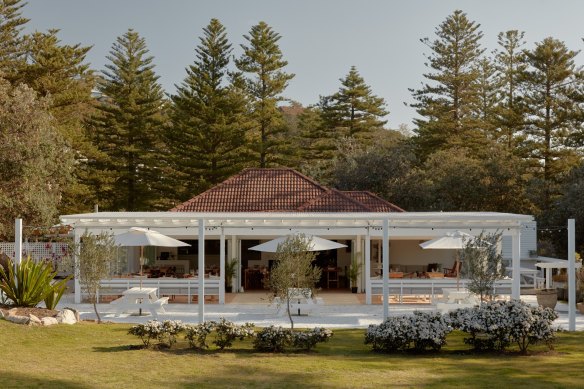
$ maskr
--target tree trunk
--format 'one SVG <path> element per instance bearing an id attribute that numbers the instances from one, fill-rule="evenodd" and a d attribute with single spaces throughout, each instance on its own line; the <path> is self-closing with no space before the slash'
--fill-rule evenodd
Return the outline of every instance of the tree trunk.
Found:
<path id="1" fill-rule="evenodd" d="M 290 299 L 288 295 L 287 300 L 287 311 L 288 317 L 290 321 L 291 325 L 291 329 L 292 329 L 294 328 L 294 324 L 290 310 Z"/>
<path id="2" fill-rule="evenodd" d="M 95 298 L 93 304 L 93 305 L 95 313 L 96 313 L 97 319 L 97 323 L 100 324 L 101 322 L 101 318 L 97 309 L 97 306 Z"/>

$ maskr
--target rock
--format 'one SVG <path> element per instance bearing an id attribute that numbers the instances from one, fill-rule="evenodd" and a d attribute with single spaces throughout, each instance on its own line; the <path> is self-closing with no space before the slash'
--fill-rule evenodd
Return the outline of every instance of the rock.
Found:
<path id="1" fill-rule="evenodd" d="M 58 323 L 65 324 L 75 324 L 77 321 L 74 312 L 68 309 L 62 309 L 57 315 L 57 319 Z"/>
<path id="2" fill-rule="evenodd" d="M 42 325 L 42 323 L 40 319 L 35 315 L 31 314 L 29 314 L 29 320 L 28 324 L 31 325 Z"/>
<path id="3" fill-rule="evenodd" d="M 53 317 L 45 317 L 41 319 L 40 319 L 43 326 L 47 326 L 59 324 L 57 318 Z"/>
<path id="4" fill-rule="evenodd" d="M 9 310 L 8 311 L 8 316 L 15 316 L 17 313 L 17 308 L 13 308 Z"/>
<path id="5" fill-rule="evenodd" d="M 63 310 L 69 310 L 73 312 L 75 316 L 76 321 L 78 322 L 80 321 L 80 317 L 79 313 L 76 309 L 68 307 L 64 307 Z"/>
<path id="6" fill-rule="evenodd" d="M 17 324 L 28 324 L 30 320 L 31 319 L 27 316 L 14 315 L 10 315 L 6 317 L 6 320 L 10 321 Z"/>
<path id="7" fill-rule="evenodd" d="M 5 315 L 3 310 L 1 308 L 0 310 L 0 319 L 5 319 Z"/>

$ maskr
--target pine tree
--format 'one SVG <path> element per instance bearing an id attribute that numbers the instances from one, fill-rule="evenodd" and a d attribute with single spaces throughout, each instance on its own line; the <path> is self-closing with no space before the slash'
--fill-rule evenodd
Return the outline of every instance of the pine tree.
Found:
<path id="1" fill-rule="evenodd" d="M 497 139 L 498 131 L 497 132 L 499 122 L 498 117 L 499 107 L 498 109 L 499 88 L 496 69 L 489 58 L 483 57 L 478 62 L 479 75 L 476 83 L 478 103 L 476 114 L 480 128 L 489 139 Z"/>
<path id="2" fill-rule="evenodd" d="M 331 128 L 340 129 L 346 136 L 366 138 L 368 134 L 382 128 L 387 121 L 380 120 L 389 113 L 385 110 L 385 103 L 384 99 L 373 95 L 370 86 L 368 86 L 358 72 L 355 66 L 352 66 L 349 72 L 345 78 L 341 79 L 341 86 L 338 92 L 329 97 L 321 99 L 321 108 L 323 112 L 323 116 L 327 126 Z"/>
<path id="3" fill-rule="evenodd" d="M 95 141 L 104 158 L 92 162 L 99 175 L 96 180 L 97 192 L 103 205 L 112 210 L 143 211 L 167 207 L 162 199 L 170 192 L 165 192 L 163 184 L 166 180 L 164 156 L 169 153 L 162 141 L 164 133 L 163 124 L 163 92 L 154 71 L 153 57 L 149 56 L 145 41 L 138 33 L 130 29 L 113 44 L 103 76 L 98 85 L 98 89 L 102 96 L 98 114 L 95 119 Z"/>
<path id="4" fill-rule="evenodd" d="M 484 50 L 480 47 L 480 41 L 483 35 L 479 30 L 480 25 L 468 19 L 464 12 L 457 10 L 436 28 L 437 39 L 431 41 L 428 37 L 420 40 L 433 51 L 428 57 L 428 67 L 432 70 L 423 76 L 430 82 L 425 84 L 418 90 L 411 90 L 417 103 L 411 104 L 422 118 L 414 120 L 417 127 L 415 141 L 420 157 L 424 159 L 432 152 L 446 147 L 464 145 L 468 147 L 480 141 L 483 134 L 476 131 L 481 128 L 476 116 L 478 102 L 477 89 L 477 81 L 480 75 L 478 64 Z"/>
<path id="5" fill-rule="evenodd" d="M 15 76 L 24 64 L 23 54 L 24 50 L 22 43 L 23 37 L 21 34 L 23 27 L 30 19 L 21 17 L 21 8 L 27 3 L 21 3 L 21 0 L 0 0 L 0 76 L 12 82 Z"/>
<path id="6" fill-rule="evenodd" d="M 576 67 L 574 60 L 578 53 L 570 50 L 560 41 L 549 37 L 536 44 L 533 50 L 525 52 L 528 68 L 523 74 L 526 91 L 525 96 L 525 104 L 527 108 L 526 134 L 529 138 L 527 145 L 530 152 L 529 158 L 536 169 L 536 179 L 540 179 L 539 193 L 541 209 L 548 209 L 557 193 L 560 180 L 570 169 L 580 163 L 581 158 L 575 150 L 569 147 L 568 139 L 582 123 L 583 117 L 581 105 L 584 101 L 583 90 L 584 85 L 580 68 Z"/>
<path id="7" fill-rule="evenodd" d="M 278 102 L 283 100 L 282 93 L 295 74 L 284 73 L 283 68 L 288 64 L 283 59 L 283 55 L 278 45 L 281 36 L 275 32 L 263 21 L 251 28 L 249 35 L 243 36 L 249 45 L 242 44 L 243 54 L 239 59 L 235 61 L 237 68 L 248 76 L 240 79 L 241 85 L 251 102 L 251 116 L 254 121 L 253 127 L 248 133 L 248 139 L 250 150 L 256 155 L 259 166 L 263 168 L 278 163 L 278 149 L 281 145 L 281 140 L 278 136 L 285 128 L 282 124 L 282 115 L 277 106 Z"/>
<path id="8" fill-rule="evenodd" d="M 200 38 L 200 44 L 196 49 L 197 60 L 186 69 L 187 75 L 182 84 L 177 87 L 177 94 L 171 98 L 174 103 L 172 112 L 173 128 L 172 137 L 173 151 L 177 167 L 183 174 L 186 192 L 183 197 L 190 197 L 224 180 L 242 168 L 242 149 L 246 126 L 245 112 L 246 104 L 244 96 L 230 83 L 228 69 L 231 46 L 228 41 L 224 26 L 216 19 L 212 19 L 207 27 L 203 29 L 205 35 Z"/>

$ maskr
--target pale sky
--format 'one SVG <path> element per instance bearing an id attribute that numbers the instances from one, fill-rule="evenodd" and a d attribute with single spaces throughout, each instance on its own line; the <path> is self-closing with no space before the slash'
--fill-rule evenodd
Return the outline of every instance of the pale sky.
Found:
<path id="1" fill-rule="evenodd" d="M 514 29 L 526 31 L 527 48 L 549 36 L 562 40 L 572 50 L 582 50 L 584 0 L 403 0 L 399 1 L 385 0 L 205 0 L 30 0 L 23 10 L 23 16 L 30 18 L 26 31 L 45 31 L 50 28 L 60 28 L 59 38 L 65 43 L 79 43 L 93 46 L 87 58 L 94 69 L 102 70 L 111 47 L 116 38 L 132 28 L 145 38 L 162 85 L 167 93 L 174 93 L 175 86 L 185 78 L 185 68 L 195 60 L 194 50 L 203 29 L 213 17 L 219 19 L 225 27 L 236 57 L 241 54 L 240 45 L 251 26 L 263 20 L 281 35 L 280 47 L 288 64 L 286 71 L 297 74 L 283 95 L 306 105 L 317 103 L 319 95 L 330 95 L 339 89 L 341 79 L 354 64 L 374 93 L 385 99 L 389 108 L 388 127 L 395 128 L 402 123 L 410 125 L 416 111 L 403 104 L 413 102 L 408 88 L 418 88 L 423 79 L 425 56 L 429 49 L 418 40 L 424 37 L 434 38 L 435 28 L 457 8 L 466 12 L 469 18 L 479 23 L 484 34 L 483 45 L 489 52 L 496 48 L 496 37 L 499 32 Z M 584 52 L 577 57 L 578 64 L 584 64 Z"/>

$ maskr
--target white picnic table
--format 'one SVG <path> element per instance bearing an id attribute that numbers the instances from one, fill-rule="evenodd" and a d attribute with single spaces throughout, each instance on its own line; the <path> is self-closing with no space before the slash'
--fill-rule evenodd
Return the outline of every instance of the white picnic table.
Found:
<path id="1" fill-rule="evenodd" d="M 148 310 L 155 318 L 159 312 L 160 313 L 165 312 L 163 305 L 168 303 L 168 297 L 158 298 L 158 288 L 134 287 L 121 292 L 123 296 L 111 302 L 110 304 L 115 306 L 115 314 L 132 311 L 133 312 L 137 311 L 141 314 L 143 310 Z"/>

